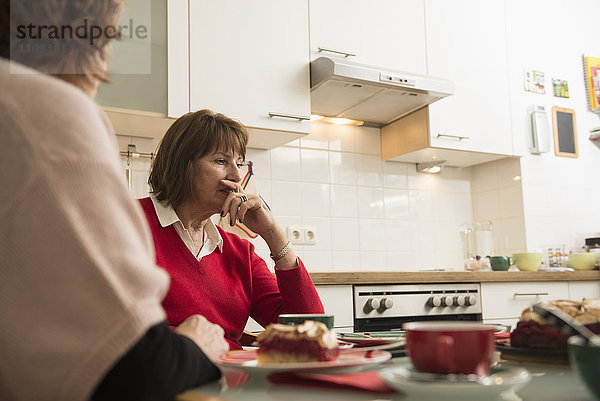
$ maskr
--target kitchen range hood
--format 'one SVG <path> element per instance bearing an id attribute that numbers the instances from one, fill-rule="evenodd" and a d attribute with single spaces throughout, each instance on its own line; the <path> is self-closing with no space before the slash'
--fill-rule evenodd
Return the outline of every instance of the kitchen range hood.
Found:
<path id="1" fill-rule="evenodd" d="M 346 60 L 339 60 L 321 56 L 310 63 L 311 79 L 311 113 L 331 117 L 338 117 L 364 121 L 365 125 L 380 127 L 388 124 L 414 111 L 452 94 L 454 90 L 454 86 L 452 82 L 445 80 L 417 74 L 383 69 L 378 67 L 352 63 Z"/>

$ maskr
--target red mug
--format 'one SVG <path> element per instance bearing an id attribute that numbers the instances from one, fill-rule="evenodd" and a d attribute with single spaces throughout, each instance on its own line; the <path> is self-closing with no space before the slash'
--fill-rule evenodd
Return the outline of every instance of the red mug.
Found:
<path id="1" fill-rule="evenodd" d="M 403 328 L 406 333 L 406 345 L 409 356 L 414 367 L 418 371 L 423 372 L 447 374 L 475 374 L 482 377 L 487 374 L 492 361 L 495 349 L 494 332 L 494 326 L 473 322 L 437 321 L 404 323 Z"/>

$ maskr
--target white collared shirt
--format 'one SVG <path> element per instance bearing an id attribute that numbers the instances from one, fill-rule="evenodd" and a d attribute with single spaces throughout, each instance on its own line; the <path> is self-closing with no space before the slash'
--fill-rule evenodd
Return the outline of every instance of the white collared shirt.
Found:
<path id="1" fill-rule="evenodd" d="M 200 261 L 203 257 L 208 255 L 215 251 L 218 247 L 220 252 L 222 252 L 223 240 L 214 223 L 209 218 L 204 227 L 204 241 L 199 253 L 197 255 L 194 251 L 194 247 L 192 238 L 189 232 L 184 226 L 172 206 L 166 206 L 159 202 L 155 197 L 151 195 L 151 199 L 153 203 L 159 222 L 163 228 L 173 224 L 176 231 L 190 252 Z"/>

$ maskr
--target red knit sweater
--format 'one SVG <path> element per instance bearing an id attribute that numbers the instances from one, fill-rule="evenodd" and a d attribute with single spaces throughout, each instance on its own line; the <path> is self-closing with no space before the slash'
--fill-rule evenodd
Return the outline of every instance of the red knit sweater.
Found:
<path id="1" fill-rule="evenodd" d="M 171 275 L 171 284 L 163 303 L 168 322 L 173 325 L 178 325 L 192 314 L 203 314 L 208 320 L 223 327 L 226 339 L 233 350 L 241 348 L 239 341 L 249 315 L 263 326 L 276 321 L 279 314 L 286 313 L 323 313 L 323 307 L 311 279 L 301 261 L 298 268 L 282 271 L 277 270 L 276 278 L 269 270 L 265 262 L 255 253 L 253 244 L 217 227 L 223 240 L 222 252 L 218 249 L 198 261 L 181 239 L 173 226 L 161 227 L 151 199 L 145 198 L 140 200 L 153 234 L 156 251 L 156 262 Z"/>

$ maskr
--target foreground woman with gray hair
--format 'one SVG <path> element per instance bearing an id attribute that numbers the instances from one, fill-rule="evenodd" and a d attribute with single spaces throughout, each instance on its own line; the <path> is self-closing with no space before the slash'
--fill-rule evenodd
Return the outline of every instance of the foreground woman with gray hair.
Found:
<path id="1" fill-rule="evenodd" d="M 38 51 L 26 53 L 20 51 L 39 40 L 33 37 L 18 38 L 8 27 L 20 24 L 72 24 L 84 18 L 99 26 L 115 25 L 122 2 L 116 0 L 32 1 L 12 0 L 10 14 L 7 0 L 0 3 L 0 128 L 0 348 L 0 400 L 113 400 L 117 399 L 170 400 L 179 392 L 220 377 L 220 372 L 212 362 L 228 348 L 223 336 L 223 329 L 199 315 L 190 316 L 174 332 L 167 326 L 161 302 L 169 287 L 168 275 L 155 265 L 152 238 L 139 205 L 132 199 L 123 180 L 110 121 L 92 100 L 98 85 L 104 79 L 110 38 L 99 39 L 92 44 L 75 39 L 66 43 L 65 52 L 36 47 Z M 41 38 L 44 43 L 53 43 L 50 36 Z"/>

